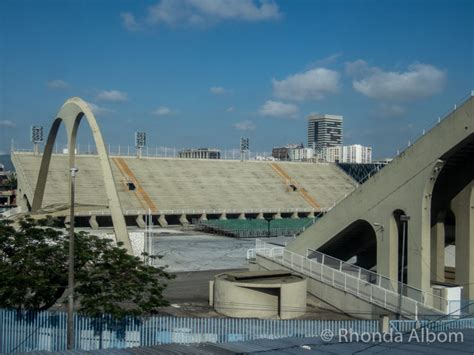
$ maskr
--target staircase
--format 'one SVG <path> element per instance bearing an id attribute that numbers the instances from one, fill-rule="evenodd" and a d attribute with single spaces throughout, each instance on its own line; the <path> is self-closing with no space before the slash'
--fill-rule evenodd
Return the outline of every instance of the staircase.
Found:
<path id="1" fill-rule="evenodd" d="M 343 261 L 317 251 L 308 250 L 306 257 L 288 250 L 284 247 L 257 240 L 255 251 L 247 254 L 266 258 L 293 271 L 353 295 L 377 306 L 395 313 L 399 313 L 404 317 L 410 319 L 418 319 L 421 310 L 435 314 L 443 315 L 447 314 L 448 302 L 445 298 L 419 290 L 371 271 Z M 398 290 L 403 290 L 401 298 Z"/>

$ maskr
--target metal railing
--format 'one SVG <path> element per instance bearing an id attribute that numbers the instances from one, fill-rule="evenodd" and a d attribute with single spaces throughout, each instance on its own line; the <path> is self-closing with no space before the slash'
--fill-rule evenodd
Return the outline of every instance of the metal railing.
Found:
<path id="1" fill-rule="evenodd" d="M 218 343 L 264 339 L 276 339 L 290 337 L 306 338 L 311 337 L 319 337 L 325 329 L 337 334 L 341 328 L 358 332 L 377 332 L 379 325 L 378 320 L 289 320 L 237 318 L 204 318 L 157 316 L 139 317 L 127 317 L 122 320 L 115 320 L 106 315 L 94 318 L 75 314 L 75 350 L 86 351 L 111 348 L 123 348 L 164 344 Z M 66 350 L 66 312 L 32 311 L 24 312 L 0 308 L 0 353 L 7 353 L 45 350 L 58 352 Z"/>
<path id="2" fill-rule="evenodd" d="M 375 272 L 360 267 L 355 265 L 314 250 L 308 249 L 307 252 L 307 257 L 329 267 L 333 268 L 342 272 L 348 273 L 357 278 L 369 282 L 378 286 L 399 294 L 401 289 L 403 295 L 418 302 L 428 307 L 436 309 L 443 312 L 447 311 L 448 300 L 438 295 L 421 290 L 395 280 L 389 278 Z"/>
<path id="3" fill-rule="evenodd" d="M 436 295 L 418 290 L 403 284 L 404 293 L 401 298 L 395 287 L 399 287 L 397 281 L 386 278 L 380 275 L 321 253 L 317 252 L 316 257 L 312 259 L 290 251 L 283 247 L 268 243 L 261 240 L 256 241 L 255 255 L 261 255 L 293 270 L 337 288 L 389 310 L 403 315 L 408 318 L 417 318 L 419 305 L 433 309 L 443 314 L 447 312 L 448 301 Z"/>

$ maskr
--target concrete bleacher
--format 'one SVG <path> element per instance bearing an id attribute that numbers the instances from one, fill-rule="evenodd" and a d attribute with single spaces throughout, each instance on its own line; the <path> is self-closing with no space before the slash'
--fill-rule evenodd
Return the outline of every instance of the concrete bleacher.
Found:
<path id="1" fill-rule="evenodd" d="M 216 160 L 200 160 L 169 158 L 153 158 L 111 157 L 110 161 L 123 211 L 146 210 L 152 205 L 156 213 L 176 211 L 217 213 L 221 212 L 234 213 L 243 213 L 253 211 L 311 211 L 315 210 L 301 194 L 291 189 L 281 176 L 277 174 L 268 162 Z M 278 162 L 279 166 L 287 172 L 320 206 L 320 211 L 329 208 L 356 187 L 356 183 L 333 164 L 322 164 Z M 79 170 L 76 181 L 76 199 L 79 211 L 89 212 L 106 211 L 107 202 L 101 170 L 97 155 L 78 155 L 75 162 Z M 68 194 L 68 155 L 56 154 L 52 158 L 42 209 L 55 209 L 59 211 L 67 208 Z M 32 200 L 38 174 L 41 158 L 30 153 L 13 153 L 12 158 L 18 173 L 21 196 L 25 195 L 30 203 Z M 139 188 L 131 192 L 126 184 L 131 181 Z"/>

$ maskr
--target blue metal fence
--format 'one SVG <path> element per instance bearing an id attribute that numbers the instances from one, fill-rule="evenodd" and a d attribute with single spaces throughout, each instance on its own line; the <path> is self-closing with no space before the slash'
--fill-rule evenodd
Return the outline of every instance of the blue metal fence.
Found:
<path id="1" fill-rule="evenodd" d="M 145 318 L 128 317 L 120 321 L 114 320 L 109 317 L 92 318 L 79 315 L 75 315 L 75 349 L 90 350 L 112 348 L 120 348 L 175 343 L 183 344 L 205 342 L 215 343 L 261 339 L 274 339 L 286 337 L 318 337 L 324 329 L 331 329 L 335 334 L 341 329 L 351 329 L 357 332 L 376 332 L 380 323 L 376 320 L 273 320 L 218 318 L 195 318 L 154 316 Z M 19 312 L 15 310 L 1 309 L 0 314 L 0 353 L 32 351 L 37 350 L 61 351 L 66 349 L 66 314 L 62 312 Z"/>
<path id="2" fill-rule="evenodd" d="M 446 319 L 433 321 L 427 320 L 390 320 L 390 326 L 394 331 L 405 332 L 409 332 L 413 329 L 422 328 L 426 328 L 432 331 L 444 331 L 460 329 L 474 329 L 474 318 L 464 318 L 458 319 L 455 318 L 451 319 Z"/>

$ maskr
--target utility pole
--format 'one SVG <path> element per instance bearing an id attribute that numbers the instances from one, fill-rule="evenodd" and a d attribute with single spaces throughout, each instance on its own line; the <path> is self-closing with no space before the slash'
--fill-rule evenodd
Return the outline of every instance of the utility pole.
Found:
<path id="1" fill-rule="evenodd" d="M 406 215 L 400 215 L 400 222 L 402 222 L 402 247 L 401 264 L 400 268 L 401 272 L 401 277 L 399 302 L 399 318 L 401 321 L 402 317 L 402 300 L 404 291 L 404 287 L 405 255 L 405 251 L 406 241 L 407 231 L 408 221 L 410 220 L 410 216 Z"/>
<path id="2" fill-rule="evenodd" d="M 75 237 L 74 230 L 75 226 L 74 219 L 75 190 L 75 178 L 78 170 L 75 166 L 70 169 L 71 176 L 70 181 L 70 227 L 69 246 L 68 269 L 68 302 L 67 325 L 67 350 L 74 350 L 74 256 L 75 252 L 74 247 Z"/>

